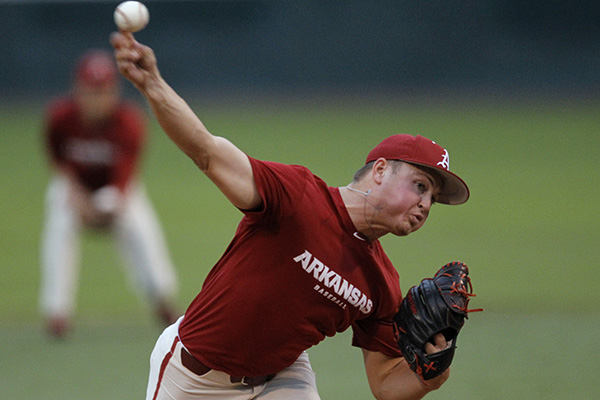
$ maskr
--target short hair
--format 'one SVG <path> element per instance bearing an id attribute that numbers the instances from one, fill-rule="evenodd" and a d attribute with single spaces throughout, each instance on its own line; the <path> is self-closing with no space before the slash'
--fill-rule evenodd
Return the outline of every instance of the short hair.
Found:
<path id="1" fill-rule="evenodd" d="M 353 177 L 353 181 L 356 182 L 360 181 L 365 174 L 371 169 L 375 161 L 371 161 L 360 168 L 356 171 Z"/>
<path id="2" fill-rule="evenodd" d="M 369 162 L 360 168 L 356 171 L 353 177 L 353 181 L 356 182 L 360 181 L 366 174 L 366 173 L 372 169 L 373 165 L 376 161 L 377 160 L 372 160 L 374 161 Z M 398 167 L 405 163 L 404 161 L 398 160 L 388 160 L 392 167 L 392 171 L 395 173 L 396 172 Z"/>

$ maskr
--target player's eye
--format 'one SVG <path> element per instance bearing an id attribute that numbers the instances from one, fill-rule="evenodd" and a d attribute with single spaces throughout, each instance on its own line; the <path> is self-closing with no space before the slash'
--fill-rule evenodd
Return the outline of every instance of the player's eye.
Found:
<path id="1" fill-rule="evenodd" d="M 427 192 L 428 188 L 428 186 L 422 182 L 416 182 L 417 191 L 421 194 Z"/>

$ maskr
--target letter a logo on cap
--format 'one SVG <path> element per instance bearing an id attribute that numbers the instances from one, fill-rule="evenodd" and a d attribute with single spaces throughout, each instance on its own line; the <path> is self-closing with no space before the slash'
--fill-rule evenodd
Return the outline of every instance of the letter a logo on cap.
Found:
<path id="1" fill-rule="evenodd" d="M 448 171 L 449 169 L 449 155 L 447 150 L 445 148 L 444 150 L 444 154 L 442 160 L 436 164 L 442 167 Z"/>

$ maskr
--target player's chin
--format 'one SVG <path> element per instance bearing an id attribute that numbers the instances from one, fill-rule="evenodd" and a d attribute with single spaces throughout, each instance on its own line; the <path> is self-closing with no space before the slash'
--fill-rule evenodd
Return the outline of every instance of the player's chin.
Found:
<path id="1" fill-rule="evenodd" d="M 414 232 L 420 228 L 420 226 L 413 226 L 412 224 L 408 223 L 403 223 L 398 225 L 393 233 L 396 236 L 406 236 Z"/>
<path id="2" fill-rule="evenodd" d="M 398 236 L 405 236 L 417 231 L 418 230 L 424 225 L 424 220 L 423 220 L 416 223 L 411 222 L 407 222 L 406 224 L 401 225 L 400 229 L 399 230 Z"/>

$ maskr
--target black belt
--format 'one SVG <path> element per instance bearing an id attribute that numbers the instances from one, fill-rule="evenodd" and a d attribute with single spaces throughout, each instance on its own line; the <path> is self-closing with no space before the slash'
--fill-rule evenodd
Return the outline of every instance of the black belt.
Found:
<path id="1" fill-rule="evenodd" d="M 190 354 L 182 346 L 181 351 L 181 360 L 183 365 L 190 371 L 199 376 L 204 375 L 213 369 L 205 365 L 198 360 Z M 263 384 L 271 380 L 276 375 L 272 374 L 273 375 L 267 375 L 255 377 L 235 377 L 231 376 L 230 379 L 231 383 L 242 383 L 243 385 L 254 386 L 258 386 Z"/>

